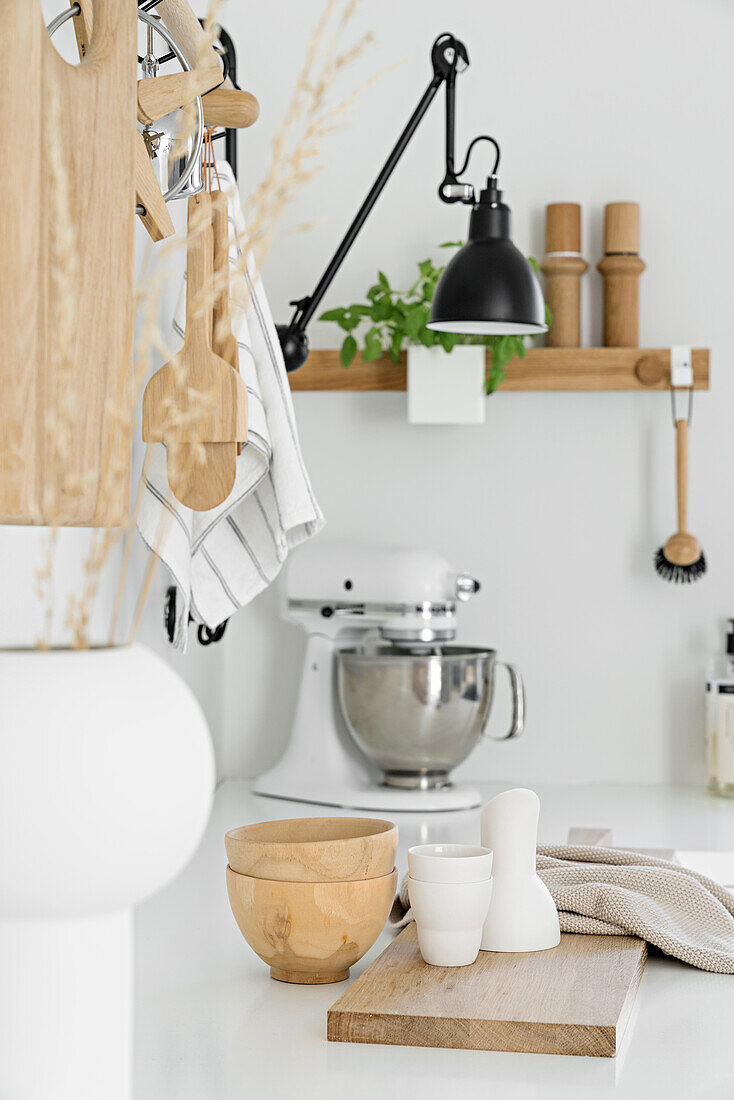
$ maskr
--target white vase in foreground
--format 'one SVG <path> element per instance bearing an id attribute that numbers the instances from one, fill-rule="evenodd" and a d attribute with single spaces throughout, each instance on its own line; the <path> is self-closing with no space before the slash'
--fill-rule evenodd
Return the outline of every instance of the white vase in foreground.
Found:
<path id="1" fill-rule="evenodd" d="M 162 659 L 141 646 L 83 651 L 0 651 L 0 838 L 0 1095 L 33 1100 L 129 1100 L 131 1093 L 132 979 L 132 908 L 173 878 L 193 854 L 208 819 L 214 785 L 214 757 L 205 717 L 188 687 Z"/>

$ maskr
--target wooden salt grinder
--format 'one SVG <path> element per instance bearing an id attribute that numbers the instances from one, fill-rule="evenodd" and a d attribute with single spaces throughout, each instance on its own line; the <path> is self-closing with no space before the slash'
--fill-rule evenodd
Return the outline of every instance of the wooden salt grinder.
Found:
<path id="1" fill-rule="evenodd" d="M 589 267 L 580 252 L 581 244 L 580 205 L 573 203 L 551 203 L 546 208 L 546 256 L 540 267 L 545 276 L 545 297 L 552 316 L 551 326 L 546 338 L 546 347 L 580 347 L 580 311 L 581 277 Z"/>
<path id="2" fill-rule="evenodd" d="M 639 256 L 639 204 L 630 202 L 609 203 L 605 208 L 604 239 L 605 255 L 597 266 L 604 278 L 604 347 L 639 347 L 639 277 L 646 266 Z"/>

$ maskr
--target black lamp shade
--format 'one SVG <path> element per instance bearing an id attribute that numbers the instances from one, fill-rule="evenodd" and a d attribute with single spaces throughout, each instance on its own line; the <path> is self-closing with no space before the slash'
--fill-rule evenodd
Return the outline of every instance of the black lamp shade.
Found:
<path id="1" fill-rule="evenodd" d="M 510 210 L 501 200 L 501 194 L 491 182 L 488 189 L 483 191 L 471 215 L 468 241 L 448 264 L 436 287 L 428 327 L 438 331 L 472 335 L 534 334 L 546 331 L 544 298 L 537 278 L 530 264 L 510 238 Z"/>

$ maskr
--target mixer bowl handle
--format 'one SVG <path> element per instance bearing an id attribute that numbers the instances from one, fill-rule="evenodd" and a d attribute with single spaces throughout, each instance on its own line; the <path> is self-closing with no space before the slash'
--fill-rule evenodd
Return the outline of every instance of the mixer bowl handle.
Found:
<path id="1" fill-rule="evenodd" d="M 509 673 L 513 697 L 513 713 L 512 724 L 509 732 L 502 737 L 494 737 L 486 733 L 483 735 L 493 740 L 507 740 L 518 736 L 523 733 L 525 722 L 525 694 L 523 681 L 520 673 L 516 666 L 499 660 L 497 664 L 505 667 Z"/>

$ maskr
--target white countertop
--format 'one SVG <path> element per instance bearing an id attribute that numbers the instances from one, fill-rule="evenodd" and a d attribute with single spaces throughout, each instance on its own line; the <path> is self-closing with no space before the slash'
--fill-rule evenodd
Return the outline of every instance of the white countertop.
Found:
<path id="1" fill-rule="evenodd" d="M 621 1051 L 615 1059 L 608 1059 L 326 1043 L 326 1011 L 348 985 L 290 986 L 271 980 L 268 971 L 243 940 L 230 913 L 225 884 L 224 831 L 256 820 L 338 812 L 252 796 L 248 783 L 229 781 L 219 787 L 210 825 L 197 853 L 181 877 L 136 913 L 136 1051 L 135 1100 L 252 1100 L 297 1097 L 301 1100 L 373 1100 L 377 1097 L 470 1098 L 493 1095 L 504 1100 L 601 1097 L 730 1100 L 734 1093 L 734 976 L 706 974 L 665 957 L 649 958 Z M 612 827 L 617 846 L 734 850 L 734 802 L 716 799 L 693 787 L 599 786 L 537 786 L 541 801 L 540 842 L 565 842 L 569 827 Z M 439 839 L 476 843 L 478 810 L 444 815 L 388 815 L 400 825 L 399 869 L 404 870 L 408 845 Z M 353 981 L 390 940 L 386 933 L 350 973 Z M 487 799 L 503 787 L 484 785 Z"/>

